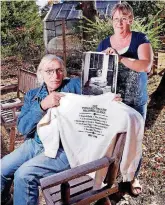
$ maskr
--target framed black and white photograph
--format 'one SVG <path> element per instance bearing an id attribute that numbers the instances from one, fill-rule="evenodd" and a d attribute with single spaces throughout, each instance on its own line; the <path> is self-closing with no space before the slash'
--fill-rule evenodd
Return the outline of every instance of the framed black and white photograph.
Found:
<path id="1" fill-rule="evenodd" d="M 100 52 L 85 52 L 83 53 L 82 74 L 82 94 L 87 95 L 99 95 L 108 92 L 116 93 L 117 84 L 118 66 L 118 55 L 114 54 L 115 55 L 108 55 L 104 53 Z"/>

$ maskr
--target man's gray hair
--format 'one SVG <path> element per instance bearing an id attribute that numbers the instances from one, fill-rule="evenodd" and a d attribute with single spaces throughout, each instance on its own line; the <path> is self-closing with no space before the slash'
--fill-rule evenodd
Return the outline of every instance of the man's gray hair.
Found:
<path id="1" fill-rule="evenodd" d="M 38 65 L 37 72 L 37 77 L 39 85 L 40 85 L 44 82 L 43 77 L 41 73 L 41 72 L 46 65 L 55 60 L 56 61 L 58 61 L 61 65 L 61 67 L 63 71 L 63 77 L 64 79 L 67 75 L 67 73 L 66 68 L 62 59 L 53 54 L 46 54 L 41 60 L 40 64 Z"/>

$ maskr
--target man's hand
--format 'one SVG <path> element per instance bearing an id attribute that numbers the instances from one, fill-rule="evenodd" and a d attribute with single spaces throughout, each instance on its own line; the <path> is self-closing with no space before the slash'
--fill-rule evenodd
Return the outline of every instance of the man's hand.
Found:
<path id="1" fill-rule="evenodd" d="M 56 107 L 60 105 L 60 101 L 61 97 L 65 96 L 66 95 L 57 92 L 53 92 L 49 94 L 46 98 L 41 101 L 41 105 L 40 103 L 42 109 L 45 110 L 50 109 L 48 108 Z"/>

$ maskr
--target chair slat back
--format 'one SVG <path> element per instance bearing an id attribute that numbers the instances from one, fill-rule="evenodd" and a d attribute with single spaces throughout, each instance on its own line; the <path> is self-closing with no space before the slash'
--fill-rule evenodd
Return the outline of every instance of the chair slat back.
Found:
<path id="1" fill-rule="evenodd" d="M 96 160 L 87 164 L 82 165 L 72 169 L 70 169 L 52 176 L 46 177 L 40 180 L 41 186 L 45 199 L 47 205 L 75 204 L 80 205 L 89 204 L 95 201 L 102 199 L 107 201 L 106 197 L 118 192 L 119 190 L 118 185 L 112 186 L 115 182 L 119 165 L 121 159 L 124 146 L 125 142 L 126 133 L 119 133 L 117 136 L 115 146 L 113 152 L 113 158 L 104 157 L 98 160 Z M 93 179 L 86 175 L 87 173 L 95 171 L 104 167 L 109 167 L 107 176 L 105 181 L 107 185 L 103 188 L 98 190 L 93 190 L 93 186 L 94 182 Z M 64 188 L 66 189 L 64 192 L 62 185 L 67 182 L 69 186 Z M 103 204 L 102 201 L 98 202 L 98 204 Z M 110 203 L 103 203 L 108 204 Z"/>
<path id="2" fill-rule="evenodd" d="M 20 69 L 19 71 L 18 84 L 18 88 L 17 95 L 18 99 L 20 96 L 20 92 L 24 94 L 31 89 L 38 87 L 37 86 L 37 75 L 35 73 L 22 69 Z"/>

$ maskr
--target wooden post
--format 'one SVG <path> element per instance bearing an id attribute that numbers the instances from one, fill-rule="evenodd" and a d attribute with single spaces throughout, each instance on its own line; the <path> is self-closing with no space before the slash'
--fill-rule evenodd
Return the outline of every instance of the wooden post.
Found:
<path id="1" fill-rule="evenodd" d="M 18 81 L 17 94 L 17 98 L 20 98 L 19 88 L 20 84 L 20 80 L 21 76 L 20 77 L 21 73 L 20 68 L 18 71 Z"/>
<path id="2" fill-rule="evenodd" d="M 10 137 L 9 135 L 10 139 L 10 146 L 9 149 L 11 153 L 14 149 L 15 143 L 15 138 L 16 132 L 15 127 L 11 127 L 10 132 Z"/>
<path id="3" fill-rule="evenodd" d="M 153 68 L 153 74 L 157 74 L 158 62 L 158 52 L 155 52 L 154 55 Z"/>
<path id="4" fill-rule="evenodd" d="M 92 0 L 94 1 L 83 1 L 82 6 L 82 8 L 83 16 L 90 20 L 90 21 L 95 22 L 96 20 L 97 11 L 96 8 L 96 0 Z M 83 40 L 90 40 L 91 36 L 91 35 L 86 32 L 83 29 Z M 83 26 L 85 27 L 89 27 L 88 22 L 86 19 L 83 19 Z"/>
<path id="5" fill-rule="evenodd" d="M 61 186 L 61 200 L 63 205 L 68 205 L 70 200 L 70 186 L 68 182 L 64 183 L 62 183 Z"/>
<path id="6" fill-rule="evenodd" d="M 65 27 L 65 21 L 66 20 L 62 19 L 62 29 L 63 43 L 63 59 L 65 67 L 66 67 L 66 40 Z"/>
<path id="7" fill-rule="evenodd" d="M 110 187 L 114 184 L 116 179 L 119 167 L 120 162 L 122 157 L 123 152 L 126 138 L 126 134 L 124 133 L 122 133 L 118 134 L 116 141 L 115 149 L 113 151 L 113 155 L 111 156 L 115 158 L 115 162 L 109 166 L 106 178 L 105 179 L 105 184 L 106 182 L 109 187 Z"/>

